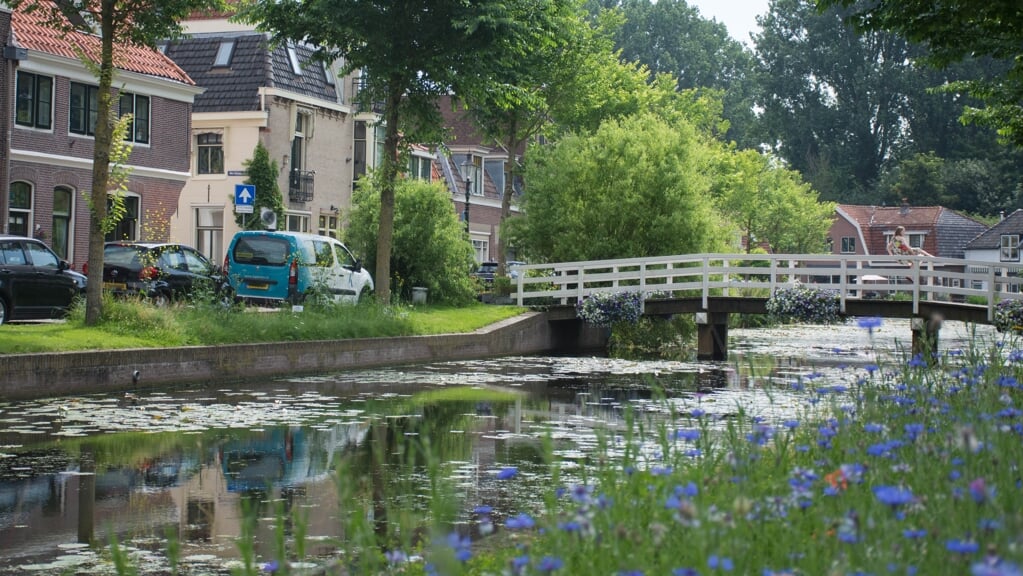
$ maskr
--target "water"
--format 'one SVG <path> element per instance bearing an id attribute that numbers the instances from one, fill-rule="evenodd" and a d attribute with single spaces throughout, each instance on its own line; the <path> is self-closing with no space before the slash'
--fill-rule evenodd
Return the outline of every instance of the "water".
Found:
<path id="1" fill-rule="evenodd" d="M 188 388 L 123 395 L 100 395 L 0 404 L 0 574 L 113 574 L 99 547 L 79 542 L 109 543 L 111 533 L 134 555 L 143 574 L 169 574 L 165 554 L 168 533 L 181 544 L 185 574 L 225 574 L 238 565 L 237 539 L 243 532 L 243 500 L 257 506 L 256 553 L 262 561 L 273 558 L 273 518 L 295 514 L 308 518 L 307 555 L 329 558 L 344 535 L 340 515 L 352 513 L 339 499 L 338 482 L 355 491 L 367 505 L 355 512 L 379 521 L 399 508 L 429 512 L 431 505 L 423 463 L 410 460 L 406 443 L 428 440 L 433 453 L 444 463 L 444 476 L 457 487 L 463 530 L 475 530 L 469 510 L 484 504 L 495 508 L 495 520 L 539 507 L 536 497 L 549 480 L 549 468 L 543 464 L 542 439 L 550 433 L 562 473 L 570 480 L 582 472 L 602 438 L 613 437 L 626 426 L 626 408 L 657 422 L 698 409 L 726 420 L 740 413 L 776 421 L 814 409 L 791 383 L 813 377 L 841 384 L 856 379 L 866 365 L 897 358 L 910 344 L 909 321 L 889 321 L 871 333 L 854 325 L 730 331 L 733 358 L 728 363 L 620 360 L 604 358 L 521 357 L 432 364 L 258 382 L 212 390 Z M 941 350 L 963 349 L 976 342 L 985 347 L 998 338 L 991 328 L 948 323 L 941 333 Z M 497 472 L 512 465 L 520 470 L 515 483 L 499 481 Z M 654 462 L 657 445 L 643 443 L 641 451 Z"/>

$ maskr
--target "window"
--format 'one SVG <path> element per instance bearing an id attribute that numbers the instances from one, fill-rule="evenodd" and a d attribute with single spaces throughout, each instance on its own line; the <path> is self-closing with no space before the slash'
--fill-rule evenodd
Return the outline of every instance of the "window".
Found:
<path id="1" fill-rule="evenodd" d="M 125 215 L 117 225 L 113 231 L 107 234 L 105 239 L 108 241 L 136 241 L 138 237 L 140 198 L 134 195 L 126 195 L 122 197 L 125 207 Z M 112 201 L 108 198 L 108 209 Z"/>
<path id="2" fill-rule="evenodd" d="M 66 187 L 55 187 L 53 196 L 52 235 L 50 246 L 61 259 L 71 260 L 70 247 L 69 243 L 72 236 L 71 231 L 71 219 L 73 203 L 73 191 Z"/>
<path id="3" fill-rule="evenodd" d="M 367 127 L 365 121 L 356 121 L 354 128 L 354 143 L 353 147 L 354 167 L 354 179 L 358 181 L 358 178 L 366 173 L 367 169 Z"/>
<path id="4" fill-rule="evenodd" d="M 487 240 L 481 240 L 473 239 L 472 243 L 475 254 L 476 262 L 485 262 L 490 260 L 489 253 L 489 244 Z"/>
<path id="5" fill-rule="evenodd" d="M 224 174 L 224 157 L 222 135 L 218 133 L 203 133 L 197 135 L 197 174 Z"/>
<path id="6" fill-rule="evenodd" d="M 95 134 L 95 128 L 98 112 L 98 87 L 70 82 L 70 107 L 69 130 L 72 133 L 91 136 Z"/>
<path id="7" fill-rule="evenodd" d="M 324 71 L 326 84 L 330 86 L 335 86 L 336 82 L 335 76 L 332 69 L 332 64 L 323 61 L 323 69 Z"/>
<path id="8" fill-rule="evenodd" d="M 217 261 L 223 253 L 223 207 L 199 207 L 195 209 L 196 223 L 196 236 L 195 247 L 210 260 Z"/>
<path id="9" fill-rule="evenodd" d="M 287 231 L 305 232 L 309 232 L 309 215 L 289 213 L 286 218 Z"/>
<path id="10" fill-rule="evenodd" d="M 427 157 L 417 156 L 412 156 L 410 159 L 410 164 L 409 173 L 412 178 L 424 180 L 428 182 L 431 181 L 432 163 L 432 159 Z"/>
<path id="11" fill-rule="evenodd" d="M 301 113 L 297 113 L 295 120 L 295 127 L 293 135 L 291 155 L 291 169 L 293 173 L 304 169 L 305 135 L 305 129 L 307 122 L 306 114 Z"/>
<path id="12" fill-rule="evenodd" d="M 133 114 L 134 116 L 125 137 L 126 141 L 142 144 L 148 144 L 150 140 L 150 97 L 127 93 L 121 93 L 119 100 L 119 112 L 122 117 L 127 114 Z"/>
<path id="13" fill-rule="evenodd" d="M 292 44 L 287 45 L 287 52 L 291 68 L 294 74 L 298 75 L 302 75 L 302 69 L 297 52 L 296 47 Z"/>
<path id="14" fill-rule="evenodd" d="M 1010 261 L 1015 262 L 1019 261 L 1019 234 L 1004 234 L 1000 236 L 1000 261 Z"/>
<path id="15" fill-rule="evenodd" d="M 319 219 L 318 234 L 324 236 L 328 236 L 336 239 L 338 235 L 338 216 L 330 214 L 320 214 Z"/>
<path id="16" fill-rule="evenodd" d="M 856 253 L 856 241 L 855 237 L 842 237 L 841 242 L 841 253 Z"/>
<path id="17" fill-rule="evenodd" d="M 9 194 L 8 230 L 11 235 L 29 236 L 32 217 L 33 193 L 31 185 L 25 182 L 13 182 L 10 187 Z"/>
<path id="18" fill-rule="evenodd" d="M 51 129 L 52 111 L 51 106 L 53 81 L 51 77 L 18 71 L 17 76 L 16 99 L 16 125 L 42 129 Z"/>
<path id="19" fill-rule="evenodd" d="M 910 246 L 916 248 L 922 248 L 924 241 L 924 234 L 908 234 L 908 238 Z"/>
<path id="20" fill-rule="evenodd" d="M 226 67 L 230 66 L 234 50 L 235 42 L 233 41 L 222 41 L 219 46 L 218 49 L 213 66 L 216 67 Z"/>

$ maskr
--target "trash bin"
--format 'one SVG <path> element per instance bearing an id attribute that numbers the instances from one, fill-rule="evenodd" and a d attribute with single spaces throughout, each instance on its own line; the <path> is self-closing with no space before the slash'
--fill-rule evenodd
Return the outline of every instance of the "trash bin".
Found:
<path id="1" fill-rule="evenodd" d="M 427 295 L 428 289 L 425 287 L 412 287 L 412 304 L 425 304 L 427 300 Z"/>

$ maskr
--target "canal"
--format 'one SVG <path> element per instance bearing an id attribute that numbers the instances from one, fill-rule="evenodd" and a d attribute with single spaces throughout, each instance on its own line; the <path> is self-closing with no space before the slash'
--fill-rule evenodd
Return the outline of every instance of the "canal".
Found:
<path id="1" fill-rule="evenodd" d="M 852 321 L 842 326 L 731 330 L 730 361 L 630 360 L 595 357 L 517 357 L 405 366 L 245 383 L 215 389 L 186 387 L 165 390 L 0 403 L 0 574 L 113 574 L 105 545 L 113 538 L 132 556 L 141 574 L 170 574 L 167 546 L 178 547 L 179 574 L 227 574 L 241 566 L 238 538 L 250 534 L 258 562 L 272 560 L 281 538 L 302 542 L 303 556 L 317 562 L 340 553 L 354 516 L 379 525 L 399 515 L 439 516 L 444 513 L 428 478 L 431 467 L 451 490 L 450 514 L 455 526 L 479 536 L 478 508 L 489 507 L 494 522 L 540 508 L 539 496 L 550 483 L 552 457 L 563 484 L 584 475 L 594 453 L 615 455 L 615 440 L 633 419 L 665 423 L 698 410 L 723 426 L 738 415 L 776 421 L 817 410 L 800 384 L 810 378 L 845 385 L 861 377 L 867 366 L 899 360 L 911 341 L 908 321 L 895 320 L 868 331 Z M 950 323 L 942 330 L 940 350 L 953 353 L 976 344 L 985 348 L 999 337 L 991 328 Z M 655 462 L 658 448 L 654 438 L 640 438 L 639 450 Z M 517 482 L 501 481 L 508 470 L 516 470 Z"/>

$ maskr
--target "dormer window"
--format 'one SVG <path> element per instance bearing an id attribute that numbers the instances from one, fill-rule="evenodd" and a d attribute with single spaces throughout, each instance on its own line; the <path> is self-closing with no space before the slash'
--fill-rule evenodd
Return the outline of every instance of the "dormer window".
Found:
<path id="1" fill-rule="evenodd" d="M 302 75 L 302 71 L 301 64 L 298 57 L 297 51 L 294 45 L 290 44 L 287 47 L 287 52 L 289 60 L 293 73 L 297 75 Z"/>
<path id="2" fill-rule="evenodd" d="M 335 86 L 336 82 L 335 76 L 332 69 L 331 64 L 324 62 L 323 64 L 323 68 L 327 85 L 331 86 Z"/>
<path id="3" fill-rule="evenodd" d="M 214 67 L 226 67 L 230 66 L 235 44 L 235 41 L 222 41 L 218 48 L 214 63 Z"/>

